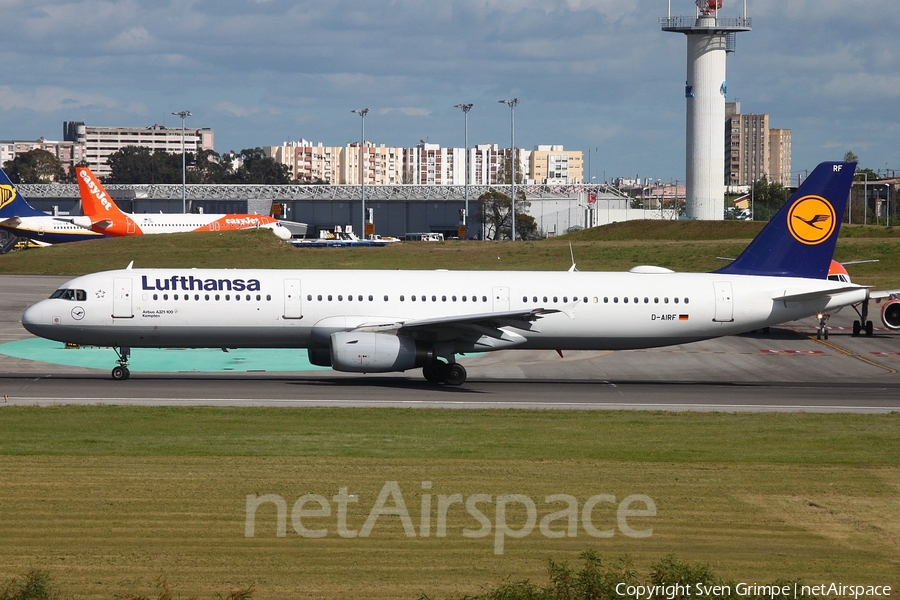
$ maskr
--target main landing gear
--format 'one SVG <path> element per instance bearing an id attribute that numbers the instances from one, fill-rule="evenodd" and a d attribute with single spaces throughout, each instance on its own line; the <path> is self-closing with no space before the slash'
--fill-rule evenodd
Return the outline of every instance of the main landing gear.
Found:
<path id="1" fill-rule="evenodd" d="M 423 374 L 426 380 L 432 383 L 442 383 L 452 386 L 457 386 L 461 385 L 465 382 L 467 375 L 466 369 L 460 363 L 446 363 L 439 360 L 434 360 L 423 367 Z"/>
<path id="2" fill-rule="evenodd" d="M 127 380 L 130 376 L 130 371 L 128 368 L 128 360 L 130 356 L 130 347 L 125 347 L 117 348 L 113 348 L 117 355 L 119 365 L 113 368 L 111 372 L 111 375 L 114 380 Z"/>
<path id="3" fill-rule="evenodd" d="M 860 319 L 853 322 L 853 331 L 852 335 L 855 337 L 859 337 L 864 330 L 866 337 L 871 337 L 874 331 L 873 322 L 868 319 L 868 300 L 864 300 L 857 309 Z"/>

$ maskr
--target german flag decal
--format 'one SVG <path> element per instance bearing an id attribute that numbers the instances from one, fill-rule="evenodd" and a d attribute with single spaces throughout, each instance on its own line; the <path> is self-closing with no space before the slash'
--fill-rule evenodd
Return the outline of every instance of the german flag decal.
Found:
<path id="1" fill-rule="evenodd" d="M 685 314 L 680 314 L 679 317 L 679 321 L 688 321 L 689 319 L 689 315 Z"/>

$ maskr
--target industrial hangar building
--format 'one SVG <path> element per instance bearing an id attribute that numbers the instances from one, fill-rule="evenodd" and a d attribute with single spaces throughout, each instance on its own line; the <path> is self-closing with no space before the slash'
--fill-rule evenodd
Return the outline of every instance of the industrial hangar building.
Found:
<path id="1" fill-rule="evenodd" d="M 283 219 L 308 224 L 308 236 L 315 236 L 317 232 L 351 224 L 357 233 L 361 222 L 361 187 L 346 185 L 186 185 L 188 211 L 210 213 L 245 212 L 276 215 Z M 461 213 L 466 205 L 465 186 L 404 185 L 388 186 L 365 186 L 366 208 L 372 209 L 375 233 L 384 236 L 404 237 L 407 232 L 431 232 L 444 234 L 445 238 L 457 236 Z M 574 227 L 585 227 L 609 222 L 642 218 L 672 218 L 658 211 L 630 209 L 628 200 L 613 188 L 605 185 L 517 185 L 517 193 L 524 193 L 530 204 L 528 211 L 536 220 L 539 230 L 548 235 L 559 235 Z M 182 186 L 177 184 L 130 185 L 110 184 L 105 187 L 121 209 L 133 213 L 180 213 L 182 209 Z M 37 209 L 56 214 L 81 214 L 77 184 L 19 184 L 18 190 Z M 492 188 L 509 194 L 508 186 L 483 186 L 469 185 L 467 237 L 483 238 L 479 196 Z"/>

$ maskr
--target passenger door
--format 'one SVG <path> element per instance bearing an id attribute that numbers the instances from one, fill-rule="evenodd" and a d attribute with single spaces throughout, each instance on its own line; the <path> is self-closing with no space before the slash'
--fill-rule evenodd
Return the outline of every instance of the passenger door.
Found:
<path id="1" fill-rule="evenodd" d="M 114 283 L 113 310 L 112 318 L 133 318 L 132 299 L 132 280 L 129 278 L 115 278 Z"/>
<path id="2" fill-rule="evenodd" d="M 284 282 L 284 310 L 283 319 L 302 319 L 302 307 L 301 284 L 300 279 L 286 279 Z"/>
<path id="3" fill-rule="evenodd" d="M 731 282 L 714 282 L 715 298 L 715 315 L 713 321 L 718 322 L 733 322 L 733 299 Z"/>

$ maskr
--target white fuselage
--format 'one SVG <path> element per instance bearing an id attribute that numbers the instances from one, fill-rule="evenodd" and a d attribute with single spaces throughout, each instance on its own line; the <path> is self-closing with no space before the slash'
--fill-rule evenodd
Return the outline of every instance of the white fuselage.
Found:
<path id="1" fill-rule="evenodd" d="M 60 243 L 72 241 L 81 241 L 89 239 L 100 239 L 104 235 L 87 230 L 73 223 L 72 220 L 79 217 L 65 218 L 59 218 L 51 216 L 29 216 L 27 217 L 15 217 L 7 219 L 0 218 L 0 227 L 18 236 L 48 243 Z"/>
<path id="2" fill-rule="evenodd" d="M 284 348 L 327 347 L 331 333 L 369 328 L 396 332 L 406 322 L 428 319 L 444 319 L 431 342 L 449 341 L 457 352 L 506 348 L 605 350 L 666 346 L 744 332 L 811 315 L 864 300 L 866 291 L 862 286 L 848 290 L 846 283 L 812 279 L 717 274 L 548 272 L 296 270 L 128 269 L 91 274 L 71 280 L 62 289 L 78 291 L 39 302 L 23 314 L 23 325 L 34 334 L 50 339 L 87 345 L 129 347 L 211 347 Z M 454 318 L 524 309 L 550 309 L 526 327 L 498 324 L 493 332 L 485 328 L 484 340 L 475 344 L 455 336 Z M 789 303 L 776 298 L 802 293 L 817 298 Z M 831 295 L 816 294 L 830 290 L 841 291 Z"/>

